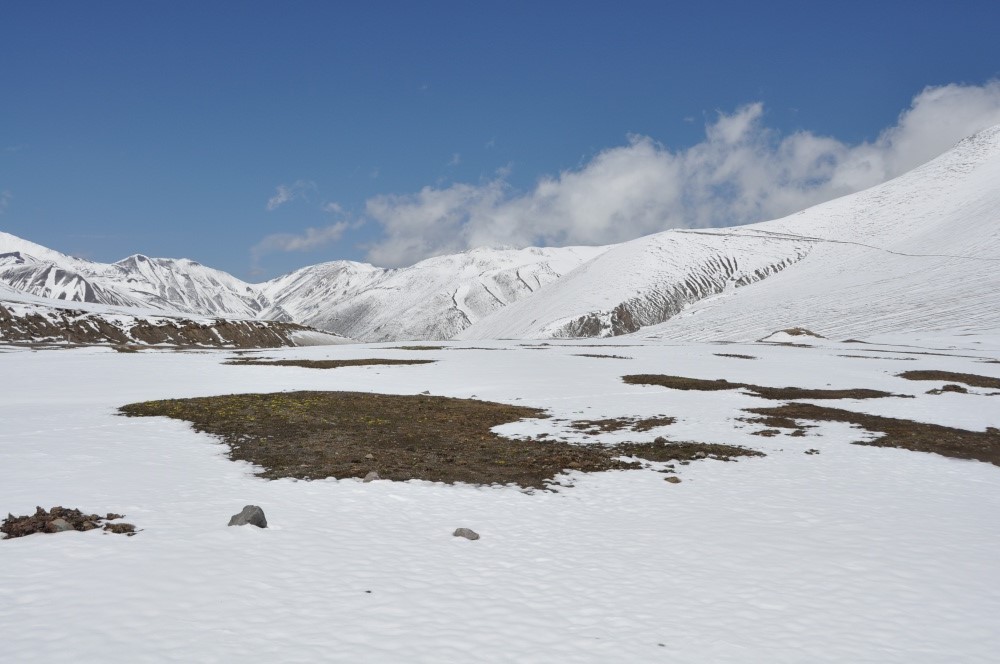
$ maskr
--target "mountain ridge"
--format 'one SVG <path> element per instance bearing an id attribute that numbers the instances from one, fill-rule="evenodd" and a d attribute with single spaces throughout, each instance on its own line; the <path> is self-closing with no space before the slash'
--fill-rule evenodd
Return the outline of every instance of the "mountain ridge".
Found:
<path id="1" fill-rule="evenodd" d="M 855 333 L 926 324 L 901 308 L 921 308 L 910 293 L 919 293 L 942 312 L 958 311 L 947 295 L 975 283 L 979 304 L 959 308 L 982 325 L 1000 325 L 990 314 L 971 312 L 975 306 L 1000 308 L 990 293 L 1000 292 L 994 270 L 964 267 L 955 261 L 980 260 L 985 266 L 1000 259 L 1000 129 L 999 125 L 966 138 L 948 152 L 896 179 L 779 219 L 730 228 L 675 229 L 604 247 L 481 249 L 430 258 L 408 267 L 388 269 L 353 261 L 333 261 L 305 267 L 257 285 L 187 259 L 164 259 L 135 254 L 112 264 L 90 263 L 0 231 L 0 283 L 12 290 L 62 302 L 81 302 L 174 315 L 210 316 L 299 323 L 363 341 L 499 338 L 607 337 L 628 334 L 714 338 L 752 335 L 810 321 L 816 327 Z M 937 287 L 927 285 L 931 273 Z"/>

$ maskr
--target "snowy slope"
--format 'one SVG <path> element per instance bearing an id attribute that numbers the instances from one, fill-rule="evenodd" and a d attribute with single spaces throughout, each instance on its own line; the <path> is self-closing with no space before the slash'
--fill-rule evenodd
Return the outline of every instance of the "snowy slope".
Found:
<path id="1" fill-rule="evenodd" d="M 462 333 L 461 338 L 539 338 L 573 336 L 606 336 L 630 332 L 658 323 L 664 324 L 643 334 L 692 339 L 756 339 L 782 327 L 803 326 L 837 336 L 963 326 L 982 331 L 1000 326 L 1000 126 L 971 137 L 928 164 L 883 185 L 811 208 L 783 219 L 728 229 L 670 231 L 629 242 L 610 250 L 543 291 L 479 322 Z"/>
<path id="2" fill-rule="evenodd" d="M 482 249 L 429 259 L 407 268 L 384 270 L 357 263 L 337 262 L 306 268 L 267 285 L 264 292 L 272 295 L 273 301 L 295 321 L 350 337 L 368 341 L 384 341 L 405 339 L 448 339 L 481 318 L 537 291 L 557 280 L 565 273 L 604 251 L 600 246 L 537 249 Z"/>
<path id="3" fill-rule="evenodd" d="M 729 231 L 735 235 L 785 237 L 789 243 L 801 242 L 804 235 L 814 239 L 814 248 L 807 259 L 777 276 L 739 291 L 735 296 L 714 298 L 699 303 L 679 316 L 642 334 L 673 338 L 741 340 L 759 338 L 774 330 L 799 325 L 829 337 L 842 338 L 936 330 L 994 331 L 1000 328 L 1000 126 L 965 140 L 954 150 L 904 176 L 873 189 L 808 210 L 784 219 Z"/>
<path id="4" fill-rule="evenodd" d="M 808 254 L 812 243 L 777 241 L 769 238 L 735 239 L 719 235 L 694 235 L 668 231 L 618 245 L 570 273 L 557 283 L 485 319 L 461 333 L 458 338 L 540 338 L 609 336 L 634 332 L 643 327 L 658 323 L 682 310 L 688 303 L 762 279 L 800 260 Z"/>

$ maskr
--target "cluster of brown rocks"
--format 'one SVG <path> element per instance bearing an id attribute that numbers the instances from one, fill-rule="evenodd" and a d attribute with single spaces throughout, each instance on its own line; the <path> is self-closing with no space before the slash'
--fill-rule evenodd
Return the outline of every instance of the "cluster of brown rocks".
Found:
<path id="1" fill-rule="evenodd" d="M 37 533 L 55 533 L 73 530 L 86 531 L 102 527 L 105 531 L 119 534 L 134 535 L 136 531 L 134 524 L 124 523 L 103 523 L 120 519 L 124 515 L 109 513 L 104 517 L 94 514 L 86 514 L 76 509 L 57 506 L 48 511 L 38 506 L 34 515 L 16 516 L 10 514 L 0 525 L 0 532 L 8 538 L 15 538 Z"/>

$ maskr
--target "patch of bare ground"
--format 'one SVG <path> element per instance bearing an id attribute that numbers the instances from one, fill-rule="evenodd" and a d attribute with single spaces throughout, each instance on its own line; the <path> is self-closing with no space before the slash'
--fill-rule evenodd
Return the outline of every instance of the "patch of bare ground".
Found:
<path id="1" fill-rule="evenodd" d="M 822 339 L 826 338 L 821 335 L 805 328 L 799 327 L 795 327 L 789 328 L 780 331 L 792 336 L 805 336 Z"/>
<path id="2" fill-rule="evenodd" d="M 761 416 L 749 418 L 737 418 L 741 421 L 762 426 L 766 428 L 760 431 L 752 432 L 752 435 L 759 435 L 769 437 L 783 433 L 787 430 L 789 431 L 788 435 L 794 437 L 800 437 L 805 436 L 807 428 L 815 428 L 815 425 L 804 425 L 789 417 L 780 417 L 772 415 L 770 416 Z"/>
<path id="3" fill-rule="evenodd" d="M 320 369 L 330 369 L 359 366 L 392 365 L 412 365 L 432 363 L 436 360 L 386 359 L 373 358 L 361 359 L 323 360 L 296 360 L 292 359 L 280 360 L 272 360 L 239 358 L 225 362 L 225 364 L 234 365 L 298 367 Z"/>
<path id="4" fill-rule="evenodd" d="M 872 359 L 883 360 L 906 361 L 915 361 L 917 358 L 907 357 L 885 357 L 872 355 L 872 356 L 843 354 L 837 356 L 839 357 L 855 359 Z"/>
<path id="5" fill-rule="evenodd" d="M 983 432 L 971 431 L 900 419 L 876 416 L 811 404 L 792 403 L 770 408 L 755 408 L 747 411 L 766 417 L 777 417 L 785 420 L 830 421 L 850 423 L 873 433 L 882 433 L 881 437 L 868 441 L 856 441 L 855 444 L 906 449 L 916 451 L 936 453 L 945 456 L 963 459 L 972 459 L 1000 465 L 1000 429 L 988 428 Z"/>
<path id="6" fill-rule="evenodd" d="M 659 438 L 655 441 L 648 443 L 622 443 L 614 447 L 620 454 L 656 462 L 679 461 L 688 461 L 706 458 L 711 458 L 726 461 L 735 461 L 737 457 L 761 457 L 766 455 L 762 452 L 741 446 L 692 442 L 672 442 Z"/>
<path id="7" fill-rule="evenodd" d="M 1000 389 L 1000 378 L 972 374 L 935 370 L 915 370 L 897 374 L 898 377 L 913 381 L 937 381 L 955 383 L 961 383 L 971 387 Z"/>
<path id="8" fill-rule="evenodd" d="M 664 375 L 642 374 L 623 376 L 622 380 L 627 384 L 640 385 L 655 385 L 677 390 L 712 391 L 735 390 L 741 389 L 761 398 L 776 400 L 815 399 L 864 399 L 903 396 L 877 390 L 865 389 L 812 389 L 793 387 L 767 387 L 744 383 L 730 382 L 724 379 L 710 380 Z"/>
<path id="9" fill-rule="evenodd" d="M 584 432 L 590 435 L 597 435 L 604 433 L 627 430 L 639 432 L 645 432 L 657 427 L 670 425 L 676 422 L 675 418 L 667 416 L 655 416 L 657 417 L 641 418 L 626 417 L 575 421 L 570 424 L 571 428 Z"/>
<path id="10" fill-rule="evenodd" d="M 761 453 L 739 447 L 702 444 L 693 442 L 671 443 L 661 438 L 653 443 L 626 443 L 613 446 L 571 444 L 561 441 L 507 439 L 492 432 L 492 427 L 526 418 L 547 417 L 542 410 L 484 401 L 422 395 L 393 395 L 349 392 L 290 392 L 265 394 L 248 394 L 146 402 L 123 406 L 119 411 L 126 416 L 164 416 L 191 422 L 196 430 L 217 436 L 229 446 L 230 459 L 247 461 L 261 467 L 260 475 L 265 478 L 361 478 L 375 470 L 381 479 L 402 481 L 416 479 L 448 483 L 513 484 L 526 488 L 544 488 L 566 469 L 589 472 L 640 468 L 640 464 L 621 460 L 621 456 L 636 456 L 652 461 L 667 459 L 698 459 L 713 455 L 726 459 L 736 456 L 755 456 Z M 669 418 L 634 419 L 633 426 Z"/>
<path id="11" fill-rule="evenodd" d="M 490 431 L 493 427 L 525 418 L 546 417 L 542 410 L 483 401 L 420 395 L 393 395 L 349 392 L 292 392 L 286 393 L 233 395 L 140 403 L 123 406 L 120 411 L 127 416 L 164 416 L 191 422 L 197 430 L 216 435 L 229 445 L 231 459 L 248 461 L 264 468 L 260 473 L 264 478 L 359 478 L 374 470 L 382 479 L 401 480 L 417 479 L 447 483 L 508 484 L 541 488 L 565 469 L 596 471 L 634 467 L 617 459 L 612 448 L 555 442 L 523 441 L 504 438 Z"/>
<path id="12" fill-rule="evenodd" d="M 8 538 L 15 538 L 37 533 L 55 533 L 69 530 L 87 531 L 103 527 L 104 531 L 131 536 L 137 533 L 135 525 L 126 523 L 102 523 L 123 518 L 124 515 L 109 513 L 104 517 L 94 514 L 86 514 L 77 509 L 56 506 L 48 511 L 38 506 L 34 515 L 16 516 L 9 514 L 0 525 L 0 532 Z"/>
<path id="13" fill-rule="evenodd" d="M 744 354 L 732 353 L 714 353 L 715 356 L 722 357 L 734 358 L 738 359 L 755 360 L 759 358 L 749 355 Z"/>
<path id="14" fill-rule="evenodd" d="M 572 356 L 582 357 L 595 358 L 622 359 L 634 359 L 626 356 L 607 354 L 583 353 L 577 353 Z"/>
<path id="15" fill-rule="evenodd" d="M 403 345 L 405 346 L 391 347 L 387 348 L 390 350 L 421 351 L 433 351 L 446 349 L 444 346 L 422 345 Z"/>
<path id="16" fill-rule="evenodd" d="M 868 349 L 866 348 L 858 348 L 855 352 L 883 353 L 892 354 L 915 355 L 970 359 L 979 360 L 984 360 L 981 356 L 966 355 L 960 354 L 910 350 L 895 350 L 883 348 Z M 914 360 L 918 358 L 909 357 L 904 359 Z M 866 342 L 856 342 L 859 343 L 868 343 Z"/>

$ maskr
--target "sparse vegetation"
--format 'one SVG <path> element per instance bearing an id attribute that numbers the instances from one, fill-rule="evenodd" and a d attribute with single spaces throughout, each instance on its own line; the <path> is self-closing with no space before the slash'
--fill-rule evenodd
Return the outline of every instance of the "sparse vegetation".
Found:
<path id="1" fill-rule="evenodd" d="M 964 373 L 935 370 L 916 370 L 899 373 L 898 377 L 913 381 L 938 381 L 954 383 L 961 383 L 971 387 L 994 389 L 1000 389 L 1000 378 Z"/>
<path id="2" fill-rule="evenodd" d="M 760 457 L 765 456 L 763 452 L 740 446 L 691 442 L 670 442 L 658 437 L 655 441 L 648 443 L 624 443 L 614 447 L 622 454 L 656 462 L 679 461 L 689 461 L 706 458 L 712 458 L 725 461 L 733 461 L 738 457 Z"/>
<path id="3" fill-rule="evenodd" d="M 675 423 L 676 419 L 667 415 L 647 418 L 633 418 L 629 417 L 574 421 L 570 424 L 571 428 L 582 431 L 591 435 L 597 435 L 602 433 L 625 430 L 630 430 L 638 432 L 645 432 L 657 427 L 670 425 Z"/>
<path id="4" fill-rule="evenodd" d="M 492 427 L 524 418 L 547 417 L 538 409 L 474 400 L 422 395 L 394 395 L 348 392 L 291 392 L 264 394 L 247 394 L 145 402 L 124 406 L 119 410 L 126 416 L 164 416 L 191 422 L 196 430 L 213 434 L 229 445 L 229 458 L 251 462 L 261 467 L 260 476 L 270 479 L 292 477 L 301 479 L 362 477 L 375 470 L 381 478 L 395 480 L 419 479 L 449 483 L 506 484 L 542 488 L 564 470 L 597 471 L 638 467 L 618 458 L 626 455 L 697 459 L 712 454 L 728 457 L 757 454 L 751 450 L 693 443 L 629 443 L 615 446 L 575 445 L 561 441 L 511 440 L 491 432 Z M 669 418 L 635 419 L 633 426 Z"/>
<path id="5" fill-rule="evenodd" d="M 785 421 L 825 421 L 846 422 L 883 435 L 873 440 L 856 441 L 856 444 L 900 448 L 924 452 L 931 452 L 950 457 L 983 461 L 1000 466 L 1000 429 L 988 428 L 983 432 L 971 431 L 907 420 L 876 416 L 810 404 L 793 403 L 771 408 L 751 409 L 747 411 L 768 418 L 780 418 Z"/>
<path id="6" fill-rule="evenodd" d="M 359 366 L 392 365 L 412 365 L 432 363 L 436 360 L 386 359 L 373 358 L 363 359 L 321 360 L 270 360 L 254 358 L 238 358 L 225 362 L 225 364 L 232 365 L 275 366 L 312 368 L 317 369 L 330 369 Z"/>
<path id="7" fill-rule="evenodd" d="M 716 391 L 743 389 L 761 398 L 775 400 L 820 399 L 864 399 L 900 396 L 878 390 L 864 389 L 812 389 L 793 387 L 767 387 L 744 383 L 730 382 L 724 379 L 710 380 L 664 375 L 644 374 L 640 375 L 627 375 L 622 378 L 625 383 L 636 385 L 655 385 L 677 390 Z"/>

